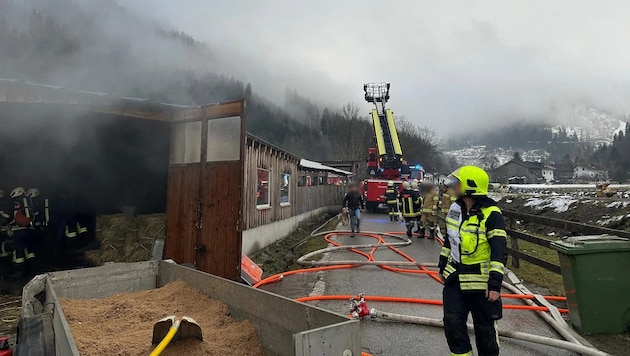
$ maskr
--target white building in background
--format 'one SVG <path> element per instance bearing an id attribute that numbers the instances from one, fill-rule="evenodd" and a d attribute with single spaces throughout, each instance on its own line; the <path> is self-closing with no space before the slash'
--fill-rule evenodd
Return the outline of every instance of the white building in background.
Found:
<path id="1" fill-rule="evenodd" d="M 593 181 L 608 180 L 608 170 L 605 168 L 600 166 L 589 164 L 579 164 L 574 167 L 574 178 L 578 179 L 595 180 Z"/>
<path id="2" fill-rule="evenodd" d="M 542 175 L 544 180 L 548 183 L 554 181 L 554 171 L 557 170 L 553 167 L 549 166 L 544 166 L 542 169 Z"/>

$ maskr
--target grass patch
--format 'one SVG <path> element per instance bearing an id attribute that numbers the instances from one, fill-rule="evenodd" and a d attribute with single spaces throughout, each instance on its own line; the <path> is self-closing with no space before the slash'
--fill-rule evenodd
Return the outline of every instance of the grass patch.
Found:
<path id="1" fill-rule="evenodd" d="M 548 289 L 553 295 L 565 295 L 562 276 L 546 270 L 528 262 L 520 260 L 520 268 L 513 267 L 511 255 L 508 259 L 508 263 L 507 267 L 526 282 L 532 284 Z M 518 240 L 520 251 L 555 264 L 559 264 L 559 259 L 556 251 L 521 240 Z M 511 246 L 510 236 L 508 238 L 508 246 Z"/>
<path id="2" fill-rule="evenodd" d="M 294 231 L 286 237 L 272 244 L 256 253 L 251 257 L 253 261 L 262 267 L 264 272 L 265 276 L 276 274 L 289 270 L 294 270 L 304 268 L 294 262 L 299 258 L 308 253 L 324 248 L 329 247 L 322 236 L 314 237 L 310 236 L 313 231 L 335 215 L 329 214 L 323 214 L 323 215 L 313 218 L 304 222 Z M 320 231 L 334 230 L 338 223 L 338 219 L 331 219 Z"/>

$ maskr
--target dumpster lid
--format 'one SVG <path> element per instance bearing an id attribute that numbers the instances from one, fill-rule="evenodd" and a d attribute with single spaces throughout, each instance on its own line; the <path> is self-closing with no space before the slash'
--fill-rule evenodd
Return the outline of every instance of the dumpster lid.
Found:
<path id="1" fill-rule="evenodd" d="M 603 252 L 630 251 L 630 239 L 623 238 L 611 235 L 603 234 L 605 235 L 583 236 L 576 236 L 568 237 L 564 239 L 552 242 L 551 247 L 558 251 L 571 255 L 578 254 L 583 254 Z"/>

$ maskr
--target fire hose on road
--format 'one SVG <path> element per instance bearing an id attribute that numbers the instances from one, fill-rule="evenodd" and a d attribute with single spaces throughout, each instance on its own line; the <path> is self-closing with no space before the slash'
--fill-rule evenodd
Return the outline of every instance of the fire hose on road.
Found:
<path id="1" fill-rule="evenodd" d="M 514 331 L 508 331 L 499 329 L 499 335 L 508 338 L 525 341 L 572 351 L 583 355 L 596 356 L 611 356 L 608 354 L 596 349 L 572 342 L 550 338 L 522 332 Z M 382 312 L 372 309 L 371 314 L 373 318 L 380 318 L 393 321 L 409 323 L 444 328 L 443 321 L 436 319 Z M 473 326 L 470 324 L 467 325 L 469 332 L 474 332 Z"/>
<path id="2" fill-rule="evenodd" d="M 268 277 L 256 284 L 254 288 L 267 284 L 281 281 L 285 276 L 296 274 L 330 270 L 348 269 L 369 265 L 374 265 L 386 270 L 399 273 L 425 274 L 438 282 L 443 283 L 436 270 L 427 269 L 437 267 L 436 263 L 419 263 L 398 248 L 411 244 L 411 239 L 398 232 L 363 232 L 358 235 L 376 239 L 378 243 L 368 244 L 342 245 L 332 237 L 349 235 L 349 232 L 339 231 L 316 232 L 320 229 L 313 232 L 312 237 L 321 236 L 332 246 L 312 252 L 301 257 L 297 260 L 298 264 L 311 267 L 303 269 L 285 272 Z M 569 329 L 567 324 L 557 320 L 561 313 L 568 313 L 568 309 L 554 307 L 546 301 L 566 301 L 566 297 L 556 296 L 541 296 L 530 293 L 525 293 L 520 289 L 504 281 L 504 287 L 512 292 L 512 294 L 501 294 L 502 298 L 522 299 L 527 305 L 502 305 L 505 309 L 534 311 L 568 341 L 550 338 L 532 334 L 510 331 L 498 331 L 501 336 L 563 349 L 586 355 L 604 356 L 608 354 L 593 347 L 574 331 Z M 442 305 L 442 300 L 407 298 L 391 296 L 361 296 L 358 300 L 356 296 L 344 295 L 324 295 L 298 298 L 296 300 L 302 302 L 325 300 L 352 300 L 353 306 L 357 308 L 354 312 L 354 317 L 363 318 L 369 316 L 394 321 L 418 324 L 437 327 L 444 327 L 441 320 L 406 315 L 387 313 L 374 310 L 369 312 L 364 301 L 372 301 L 402 303 L 413 303 L 433 305 Z M 310 259 L 319 255 L 337 251 L 350 251 L 365 257 L 363 261 L 354 260 L 316 261 Z M 382 261 L 374 259 L 374 252 L 380 248 L 387 248 L 404 258 L 407 261 Z M 394 239 L 399 241 L 387 242 L 384 238 Z M 442 239 L 436 238 L 437 243 L 442 244 Z M 535 300 L 541 302 L 542 305 L 535 304 Z"/>

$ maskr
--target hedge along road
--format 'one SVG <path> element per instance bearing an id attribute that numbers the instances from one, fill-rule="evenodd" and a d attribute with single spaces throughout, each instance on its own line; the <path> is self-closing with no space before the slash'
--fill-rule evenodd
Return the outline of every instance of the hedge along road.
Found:
<path id="1" fill-rule="evenodd" d="M 367 296 L 387 296 L 441 300 L 442 286 L 426 274 L 410 274 L 396 273 L 382 269 L 377 266 L 363 266 L 349 269 L 328 270 L 288 276 L 279 282 L 261 286 L 262 289 L 292 298 L 297 298 L 313 295 L 350 295 L 363 293 Z M 393 356 L 416 355 L 448 355 L 449 351 L 443 333 L 442 329 L 417 325 L 376 321 L 362 321 L 362 344 L 365 351 L 373 355 L 389 355 Z M 499 323 L 499 328 L 530 333 L 549 337 L 560 338 L 557 334 L 533 312 L 520 310 L 504 310 L 504 317 Z M 388 312 L 442 319 L 442 306 L 402 303 L 368 302 L 369 307 Z M 571 352 L 550 347 L 512 340 L 501 339 L 502 354 L 511 355 L 576 355 Z M 433 263 L 437 262 L 441 246 L 437 242 L 414 237 L 411 245 L 400 247 L 401 251 L 420 262 Z M 405 231 L 402 223 L 390 222 L 387 215 L 365 213 L 360 228 L 365 231 Z M 349 314 L 349 301 L 327 301 L 314 302 L 317 306 L 343 314 Z M 346 251 L 338 251 L 325 254 L 324 258 L 332 261 L 363 260 L 358 254 Z M 335 236 L 334 240 L 344 245 L 371 244 L 375 242 L 373 238 L 358 236 L 352 238 L 348 236 Z M 386 248 L 380 248 L 374 254 L 375 260 L 403 260 L 401 256 Z M 504 298 L 504 303 L 523 305 L 519 300 Z M 474 346 L 474 335 L 470 338 Z"/>

